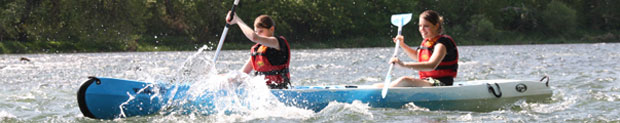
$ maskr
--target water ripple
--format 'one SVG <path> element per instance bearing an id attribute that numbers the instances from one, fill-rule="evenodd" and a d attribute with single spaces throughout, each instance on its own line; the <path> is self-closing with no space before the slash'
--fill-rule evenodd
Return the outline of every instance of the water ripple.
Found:
<path id="1" fill-rule="evenodd" d="M 459 46 L 460 57 L 458 81 L 489 79 L 508 79 L 537 80 L 546 75 L 551 77 L 550 85 L 554 93 L 549 102 L 539 103 L 519 102 L 510 107 L 501 110 L 489 112 L 441 111 L 430 111 L 409 106 L 398 109 L 369 108 L 362 103 L 346 104 L 333 103 L 331 110 L 326 110 L 322 113 L 308 113 L 303 111 L 281 112 L 272 108 L 265 108 L 265 112 L 249 113 L 233 115 L 212 115 L 206 116 L 195 114 L 164 114 L 115 120 L 110 122 L 193 122 L 197 121 L 212 122 L 417 122 L 449 122 L 454 121 L 473 122 L 620 122 L 620 85 L 617 84 L 620 68 L 617 61 L 620 57 L 620 44 L 614 43 L 593 44 L 520 45 L 488 46 Z M 97 122 L 82 116 L 75 102 L 75 93 L 81 84 L 90 76 L 121 78 L 145 81 L 149 80 L 170 83 L 200 81 L 205 74 L 223 74 L 237 72 L 249 57 L 247 50 L 231 50 L 223 52 L 216 66 L 207 66 L 214 51 L 205 51 L 199 55 L 194 52 L 148 52 L 102 53 L 38 54 L 13 54 L 0 56 L 0 94 L 0 122 Z M 376 83 L 382 81 L 389 65 L 387 62 L 393 49 L 389 48 L 369 48 L 302 50 L 293 49 L 291 56 L 291 73 L 292 85 L 360 85 Z M 417 71 L 397 67 L 394 71 L 394 76 L 417 76 Z M 415 62 L 402 53 L 397 56 L 406 62 Z M 28 58 L 30 62 L 18 60 L 23 57 Z M 198 61 L 186 61 L 191 57 Z M 283 110 L 299 110 L 282 107 Z M 214 71 L 209 71 L 211 67 L 218 68 Z"/>

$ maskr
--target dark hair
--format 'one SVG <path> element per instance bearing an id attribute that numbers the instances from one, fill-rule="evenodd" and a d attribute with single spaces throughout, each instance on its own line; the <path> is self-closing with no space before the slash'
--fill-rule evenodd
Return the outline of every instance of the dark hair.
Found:
<path id="1" fill-rule="evenodd" d="M 424 20 L 428 21 L 434 25 L 438 25 L 439 27 L 439 33 L 443 33 L 443 21 L 444 21 L 443 17 L 439 15 L 436 11 L 431 10 L 427 10 L 423 12 L 420 15 Z"/>
<path id="2" fill-rule="evenodd" d="M 275 24 L 275 23 L 271 17 L 267 15 L 261 15 L 257 17 L 255 21 L 255 25 L 254 25 L 255 27 L 266 28 L 268 29 L 276 25 Z"/>

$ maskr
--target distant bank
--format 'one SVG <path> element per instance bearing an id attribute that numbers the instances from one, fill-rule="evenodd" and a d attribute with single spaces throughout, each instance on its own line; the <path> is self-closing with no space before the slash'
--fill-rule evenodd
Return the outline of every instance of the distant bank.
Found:
<path id="1" fill-rule="evenodd" d="M 237 10 L 237 15 L 247 22 L 252 22 L 257 15 L 266 14 L 272 16 L 277 24 L 275 33 L 286 37 L 294 49 L 309 48 L 392 47 L 390 40 L 394 35 L 397 28 L 390 24 L 390 15 L 400 13 L 414 13 L 413 23 L 403 27 L 406 40 L 409 45 L 417 45 L 420 40 L 416 22 L 420 12 L 430 9 L 437 11 L 444 17 L 445 31 L 456 40 L 459 45 L 543 44 L 554 43 L 573 43 L 618 42 L 620 35 L 620 0 L 536 0 L 514 1 L 484 0 L 472 1 L 450 0 L 431 0 L 427 1 L 405 0 L 375 0 L 369 1 L 345 0 L 319 1 L 315 0 L 287 1 L 257 1 L 243 1 Z M 135 51 L 192 51 L 204 45 L 212 46 L 216 44 L 222 32 L 226 13 L 232 5 L 232 0 L 217 1 L 205 0 L 86 0 L 9 0 L 0 2 L 0 53 L 112 52 Z M 249 49 L 251 43 L 246 39 L 238 28 L 234 27 L 229 32 L 224 49 Z"/>
<path id="2" fill-rule="evenodd" d="M 205 45 L 215 48 L 217 44 L 216 40 L 209 43 L 195 43 L 190 41 L 180 40 L 173 40 L 175 38 L 159 40 L 145 41 L 139 40 L 129 44 L 104 44 L 106 43 L 96 44 L 72 43 L 57 41 L 31 42 L 9 41 L 0 41 L 0 54 L 44 53 L 69 53 L 92 52 L 136 52 L 159 51 L 194 51 Z M 528 36 L 505 37 L 497 41 L 490 41 L 462 38 L 455 38 L 457 44 L 462 46 L 475 45 L 504 45 L 527 44 L 553 44 L 576 43 L 620 42 L 620 34 L 606 33 L 601 35 L 585 37 L 576 39 L 555 38 L 541 39 L 544 37 Z M 376 47 L 391 47 L 394 45 L 391 41 L 391 37 L 379 37 L 359 38 L 332 40 L 319 42 L 317 41 L 291 41 L 291 48 L 296 49 L 315 49 L 338 48 L 353 48 Z M 254 44 L 249 41 L 229 41 L 224 43 L 223 50 L 243 50 L 248 49 Z M 419 37 L 414 36 L 406 39 L 406 43 L 411 46 L 418 46 L 421 40 Z"/>

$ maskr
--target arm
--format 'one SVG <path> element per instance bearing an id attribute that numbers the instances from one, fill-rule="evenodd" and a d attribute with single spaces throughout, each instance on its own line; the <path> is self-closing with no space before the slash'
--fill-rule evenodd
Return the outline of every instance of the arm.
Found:
<path id="1" fill-rule="evenodd" d="M 258 35 L 255 31 L 246 24 L 244 23 L 242 19 L 237 16 L 237 14 L 235 14 L 233 20 L 226 23 L 233 24 L 238 24 L 243 33 L 247 38 L 253 42 L 258 43 L 262 45 L 280 50 L 280 47 L 277 39 L 275 38 L 277 37 L 267 37 Z M 275 28 L 273 27 L 269 29 L 272 30 Z"/>
<path id="2" fill-rule="evenodd" d="M 416 50 L 414 49 L 413 49 L 406 44 L 404 42 L 404 37 L 401 35 L 398 36 L 393 39 L 395 43 L 396 42 L 399 41 L 400 45 L 400 46 L 409 57 L 410 58 L 414 60 L 417 60 L 417 55 L 418 55 Z"/>
<path id="3" fill-rule="evenodd" d="M 269 37 L 261 36 L 255 33 L 254 30 L 253 30 L 242 21 L 240 19 L 239 24 L 239 26 L 247 38 L 251 40 L 253 42 L 258 43 L 265 46 L 279 50 L 280 50 L 280 47 L 277 39 L 275 38 L 277 37 Z"/>
<path id="4" fill-rule="evenodd" d="M 445 56 L 447 52 L 446 47 L 442 44 L 438 43 L 440 44 L 436 44 L 434 48 L 434 51 L 429 60 L 430 61 L 424 62 L 410 62 L 404 63 L 397 59 L 392 59 L 392 62 L 399 64 L 399 65 L 407 68 L 419 70 L 426 71 L 434 70 L 441 62 Z"/>
<path id="5" fill-rule="evenodd" d="M 409 58 L 414 59 L 412 60 L 417 60 L 417 54 L 418 54 L 416 50 L 414 49 L 413 49 L 403 42 L 403 43 L 400 44 L 400 45 Z"/>
<path id="6" fill-rule="evenodd" d="M 241 71 L 247 74 L 249 74 L 252 70 L 253 69 L 251 63 L 251 56 L 250 59 L 249 58 L 243 67 L 242 67 Z"/>

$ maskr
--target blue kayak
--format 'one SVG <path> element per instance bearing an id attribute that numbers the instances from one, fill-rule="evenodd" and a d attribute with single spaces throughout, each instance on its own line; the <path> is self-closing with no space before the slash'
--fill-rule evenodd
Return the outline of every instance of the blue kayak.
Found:
<path id="1" fill-rule="evenodd" d="M 326 107 L 330 102 L 352 103 L 354 101 L 360 101 L 376 108 L 401 108 L 408 103 L 412 103 L 416 106 L 426 108 L 430 110 L 452 110 L 475 111 L 492 111 L 502 108 L 519 100 L 532 101 L 541 101 L 548 100 L 552 94 L 547 82 L 516 80 L 482 80 L 459 82 L 455 82 L 453 86 L 429 87 L 396 87 L 390 88 L 386 97 L 382 98 L 380 88 L 365 85 L 347 86 L 343 85 L 333 86 L 296 86 L 291 89 L 270 89 L 271 93 L 281 102 L 289 106 L 319 111 Z M 194 96 L 189 93 L 191 85 L 184 84 L 153 83 L 111 78 L 95 77 L 89 77 L 90 79 L 81 85 L 77 93 L 77 98 L 80 110 L 84 116 L 96 119 L 109 119 L 157 114 L 161 112 L 176 110 L 191 112 L 197 109 L 204 114 L 208 115 L 217 112 L 215 98 L 226 95 L 232 91 L 206 90 L 199 96 Z M 244 93 L 244 89 L 236 89 L 233 93 Z"/>

